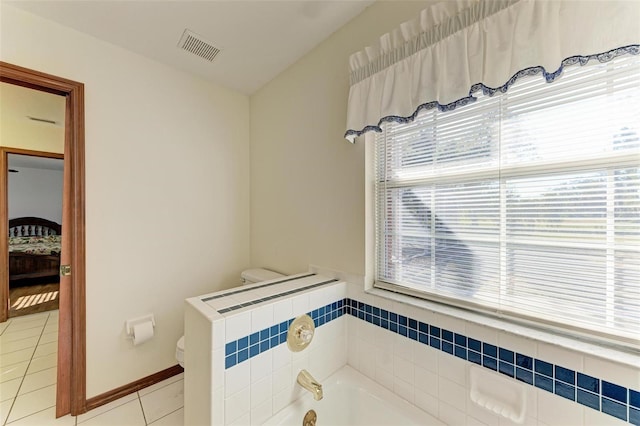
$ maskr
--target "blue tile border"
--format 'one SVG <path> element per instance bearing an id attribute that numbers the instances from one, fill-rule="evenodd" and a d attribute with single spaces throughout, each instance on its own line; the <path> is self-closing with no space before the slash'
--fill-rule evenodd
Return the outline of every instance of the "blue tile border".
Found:
<path id="1" fill-rule="evenodd" d="M 640 426 L 640 391 L 627 388 L 542 360 L 447 330 L 431 324 L 427 324 L 392 312 L 388 312 L 353 299 L 346 298 L 344 302 L 345 313 L 439 350 L 513 378 L 522 382 L 539 388 L 567 399 L 633 424 Z"/>
<path id="2" fill-rule="evenodd" d="M 249 359 L 286 342 L 287 333 L 290 325 L 295 318 L 289 319 L 233 341 L 230 341 L 225 344 L 225 369 L 228 369 Z M 307 313 L 313 320 L 316 328 L 321 326 L 344 315 L 344 300 L 339 300 L 331 303 Z"/>
<path id="3" fill-rule="evenodd" d="M 582 405 L 636 425 L 640 426 L 640 391 L 628 388 L 523 354 L 466 336 L 352 299 L 345 298 L 319 308 L 307 313 L 313 318 L 315 326 L 319 327 L 346 314 L 357 318 L 420 343 L 500 373 Z M 285 342 L 288 328 L 293 318 L 227 343 L 225 347 L 225 369 L 230 368 Z"/>

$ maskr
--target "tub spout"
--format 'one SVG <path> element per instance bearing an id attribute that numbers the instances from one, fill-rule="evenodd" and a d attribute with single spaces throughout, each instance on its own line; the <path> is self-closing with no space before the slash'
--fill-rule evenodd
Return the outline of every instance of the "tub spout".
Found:
<path id="1" fill-rule="evenodd" d="M 303 369 L 299 373 L 297 377 L 297 383 L 301 385 L 305 389 L 309 391 L 313 394 L 315 400 L 321 400 L 323 397 L 323 392 L 322 385 L 317 382 L 311 375 L 309 372 Z"/>

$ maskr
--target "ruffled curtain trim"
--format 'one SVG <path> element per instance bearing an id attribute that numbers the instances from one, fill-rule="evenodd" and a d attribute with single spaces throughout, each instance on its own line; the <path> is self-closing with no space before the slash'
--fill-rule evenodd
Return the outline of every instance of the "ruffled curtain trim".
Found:
<path id="1" fill-rule="evenodd" d="M 381 118 L 376 125 L 369 125 L 360 130 L 349 130 L 345 133 L 344 137 L 354 143 L 355 138 L 369 131 L 382 132 L 381 125 L 388 122 L 403 123 L 413 122 L 421 111 L 437 108 L 441 112 L 451 111 L 459 107 L 467 105 L 478 100 L 473 95 L 481 91 L 485 95 L 492 96 L 498 93 L 506 93 L 515 82 L 524 77 L 540 75 L 549 83 L 555 81 L 562 73 L 564 68 L 575 65 L 585 66 L 590 60 L 596 60 L 602 63 L 608 62 L 614 58 L 628 54 L 637 55 L 640 53 L 640 44 L 636 44 L 613 49 L 606 52 L 583 56 L 583 55 L 572 56 L 563 60 L 559 68 L 553 72 L 549 72 L 542 66 L 536 66 L 527 68 L 517 72 L 503 85 L 495 88 L 489 87 L 482 83 L 477 83 L 471 86 L 468 96 L 459 99 L 453 102 L 443 105 L 436 101 L 427 102 L 419 105 L 411 115 L 404 117 L 391 115 Z"/>
<path id="2" fill-rule="evenodd" d="M 640 1 L 611 0 L 607 1 L 485 0 L 452 0 L 437 3 L 424 10 L 419 17 L 380 37 L 376 44 L 352 55 L 350 59 L 351 76 L 345 137 L 353 142 L 356 136 L 370 130 L 380 130 L 380 124 L 385 121 L 411 120 L 421 110 L 434 107 L 446 111 L 474 102 L 473 94 L 480 90 L 486 93 L 508 89 L 517 79 L 525 75 L 542 75 L 550 82 L 559 75 L 564 67 L 594 59 L 605 60 L 607 56 L 632 53 L 640 41 Z"/>

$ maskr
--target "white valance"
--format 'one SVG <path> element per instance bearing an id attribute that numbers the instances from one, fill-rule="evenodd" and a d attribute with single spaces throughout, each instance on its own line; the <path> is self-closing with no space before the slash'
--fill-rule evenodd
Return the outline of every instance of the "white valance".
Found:
<path id="1" fill-rule="evenodd" d="M 380 131 L 380 124 L 386 121 L 411 121 L 421 109 L 435 107 L 446 110 L 474 101 L 473 92 L 482 91 L 490 94 L 498 90 L 505 91 L 521 75 L 541 74 L 550 82 L 561 73 L 563 66 L 585 63 L 594 58 L 603 61 L 624 53 L 638 53 L 640 46 L 640 1 L 620 0 L 601 1 L 558 0 L 449 0 L 437 3 L 422 11 L 418 18 L 403 24 L 398 29 L 381 37 L 378 43 L 352 55 L 350 59 L 351 86 L 349 95 L 346 138 L 353 142 L 356 136 L 370 130 Z"/>

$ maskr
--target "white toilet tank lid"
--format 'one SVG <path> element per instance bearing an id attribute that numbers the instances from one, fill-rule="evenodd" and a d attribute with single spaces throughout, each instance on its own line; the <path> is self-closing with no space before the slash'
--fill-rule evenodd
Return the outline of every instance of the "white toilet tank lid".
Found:
<path id="1" fill-rule="evenodd" d="M 281 274 L 270 270 L 262 268 L 256 268 L 252 269 L 245 270 L 241 273 L 241 277 L 245 280 L 252 282 L 259 282 L 279 278 L 285 276 Z"/>

